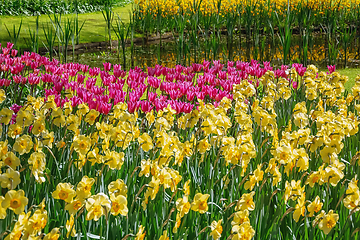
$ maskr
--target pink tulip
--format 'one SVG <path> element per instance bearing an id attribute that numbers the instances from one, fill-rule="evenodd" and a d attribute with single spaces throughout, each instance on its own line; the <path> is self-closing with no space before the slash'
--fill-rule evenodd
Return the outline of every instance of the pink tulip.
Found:
<path id="1" fill-rule="evenodd" d="M 99 112 L 101 113 L 105 115 L 106 115 L 110 112 L 112 105 L 111 103 L 102 102 L 100 103 Z"/>
<path id="2" fill-rule="evenodd" d="M 79 74 L 77 77 L 77 82 L 81 84 L 83 84 L 86 77 L 87 76 Z"/>
<path id="3" fill-rule="evenodd" d="M 147 81 L 150 86 L 155 89 L 159 88 L 161 81 L 161 80 L 155 77 L 153 77 L 149 76 Z"/>
<path id="4" fill-rule="evenodd" d="M 112 67 L 111 63 L 105 62 L 104 64 L 103 62 L 104 70 L 104 71 L 108 71 L 107 72 L 111 70 L 111 65 Z"/>
<path id="5" fill-rule="evenodd" d="M 139 101 L 134 101 L 136 102 L 132 101 L 129 101 L 128 104 L 128 111 L 131 113 L 133 113 L 139 109 L 140 103 Z"/>
<path id="6" fill-rule="evenodd" d="M 14 57 L 17 55 L 18 51 L 14 49 L 12 49 L 11 52 L 11 56 Z"/>
<path id="7" fill-rule="evenodd" d="M 157 97 L 157 93 L 151 92 L 148 93 L 148 98 L 149 102 L 153 103 Z"/>
<path id="8" fill-rule="evenodd" d="M 298 88 L 298 82 L 294 81 L 292 83 L 293 88 L 296 89 Z"/>
<path id="9" fill-rule="evenodd" d="M 143 100 L 145 101 L 141 101 L 141 107 L 142 111 L 146 113 L 151 111 L 153 108 L 153 107 L 149 101 Z"/>
<path id="10" fill-rule="evenodd" d="M 328 65 L 327 67 L 329 71 L 329 75 L 330 74 L 334 72 L 335 72 L 336 68 L 336 66 L 334 65 L 329 65 L 331 66 Z"/>
<path id="11" fill-rule="evenodd" d="M 89 74 L 91 77 L 98 76 L 100 72 L 100 68 L 95 68 L 97 67 L 93 68 L 90 68 L 89 70 Z"/>
<path id="12" fill-rule="evenodd" d="M 28 77 L 28 82 L 32 85 L 38 84 L 40 83 L 40 79 L 42 79 L 34 74 L 30 73 Z"/>
<path id="13" fill-rule="evenodd" d="M 88 65 L 81 65 L 81 70 L 84 74 L 85 73 L 88 71 L 89 67 Z"/>

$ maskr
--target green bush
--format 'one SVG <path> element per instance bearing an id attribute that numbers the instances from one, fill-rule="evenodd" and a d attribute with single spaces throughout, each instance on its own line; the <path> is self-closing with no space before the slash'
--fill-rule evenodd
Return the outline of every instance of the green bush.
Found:
<path id="1" fill-rule="evenodd" d="M 0 15 L 36 15 L 52 13 L 71 13 L 75 12 L 81 13 L 97 11 L 101 10 L 104 5 L 110 2 L 115 5 L 120 5 L 129 2 L 129 0 L 0 0 Z"/>

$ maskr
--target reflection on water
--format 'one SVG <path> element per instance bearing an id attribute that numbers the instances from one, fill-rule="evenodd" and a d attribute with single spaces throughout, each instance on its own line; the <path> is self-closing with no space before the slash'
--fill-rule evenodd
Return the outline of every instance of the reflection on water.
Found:
<path id="1" fill-rule="evenodd" d="M 243 39 L 234 39 L 231 47 L 232 51 L 229 53 L 225 36 L 218 45 L 216 49 L 207 46 L 205 40 L 201 40 L 195 51 L 191 46 L 186 54 L 179 55 L 178 47 L 175 41 L 169 42 L 165 42 L 149 45 L 139 45 L 134 48 L 133 60 L 132 62 L 130 47 L 126 51 L 126 68 L 128 69 L 132 66 L 137 66 L 141 68 L 152 67 L 159 64 L 169 67 L 173 67 L 178 64 L 189 65 L 195 62 L 203 62 L 203 60 L 220 60 L 223 64 L 229 60 L 236 61 L 249 61 L 252 59 L 271 62 L 273 66 L 278 66 L 282 64 L 282 46 L 277 42 L 271 42 L 264 38 L 263 42 L 256 45 Z M 123 65 L 123 57 L 118 58 L 117 50 L 113 49 L 111 52 L 107 50 L 94 52 L 89 52 L 76 55 L 71 61 L 89 65 L 92 67 L 102 67 L 102 62 L 109 62 L 113 64 L 119 64 Z M 324 37 L 320 35 L 314 37 L 313 43 L 308 52 L 308 64 L 314 64 L 324 69 L 329 63 L 328 52 Z M 356 39 L 348 49 L 347 56 L 347 67 L 359 67 L 360 61 L 360 39 Z M 298 62 L 302 63 L 300 60 L 302 51 L 299 36 L 292 36 L 292 46 L 290 52 L 290 58 L 292 63 Z M 336 64 L 338 68 L 344 67 L 344 51 L 339 44 L 337 51 L 337 55 Z"/>

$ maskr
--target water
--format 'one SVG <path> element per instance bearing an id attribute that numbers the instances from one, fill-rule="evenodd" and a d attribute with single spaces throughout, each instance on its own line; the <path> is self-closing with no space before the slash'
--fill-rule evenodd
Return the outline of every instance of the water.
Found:
<path id="1" fill-rule="evenodd" d="M 180 54 L 179 45 L 174 41 L 164 41 L 161 43 L 136 45 L 134 48 L 133 58 L 131 58 L 131 52 L 129 46 L 126 50 L 126 69 L 136 66 L 144 69 L 148 67 L 154 67 L 157 63 L 169 67 L 175 67 L 176 64 L 189 65 L 194 62 L 201 63 L 205 60 L 219 60 L 223 63 L 232 60 L 250 61 L 252 59 L 271 62 L 273 66 L 281 66 L 283 57 L 282 47 L 278 38 L 274 42 L 262 35 L 258 43 L 248 41 L 244 38 L 235 37 L 232 43 L 230 54 L 226 36 L 221 36 L 221 39 L 217 47 L 212 46 L 204 39 L 200 40 L 196 49 L 189 43 L 187 53 Z M 113 64 L 120 64 L 124 66 L 122 53 L 118 58 L 117 48 L 111 50 L 105 49 L 86 52 L 68 57 L 69 61 L 77 62 L 88 65 L 91 67 L 102 67 L 102 62 L 109 62 Z M 308 59 L 307 64 L 314 64 L 321 68 L 325 68 L 330 65 L 325 35 L 317 34 L 312 38 L 312 46 L 308 52 Z M 355 38 L 348 49 L 347 56 L 347 67 L 356 68 L 360 66 L 360 38 Z M 304 63 L 301 60 L 301 39 L 299 35 L 293 35 L 289 58 L 292 59 L 287 63 Z M 344 55 L 344 50 L 339 43 L 337 51 L 337 57 L 336 62 L 337 68 L 342 68 L 345 66 Z"/>

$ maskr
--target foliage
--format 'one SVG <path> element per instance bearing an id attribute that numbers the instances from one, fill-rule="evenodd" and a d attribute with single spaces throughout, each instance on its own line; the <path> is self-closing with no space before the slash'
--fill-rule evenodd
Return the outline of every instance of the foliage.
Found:
<path id="1" fill-rule="evenodd" d="M 31 16 L 36 15 L 58 13 L 66 14 L 67 13 L 75 13 L 73 12 L 82 13 L 89 12 L 100 11 L 103 7 L 109 0 L 1 0 L 0 15 L 26 15 Z M 113 0 L 113 4 L 120 5 L 128 4 L 129 0 Z"/>

